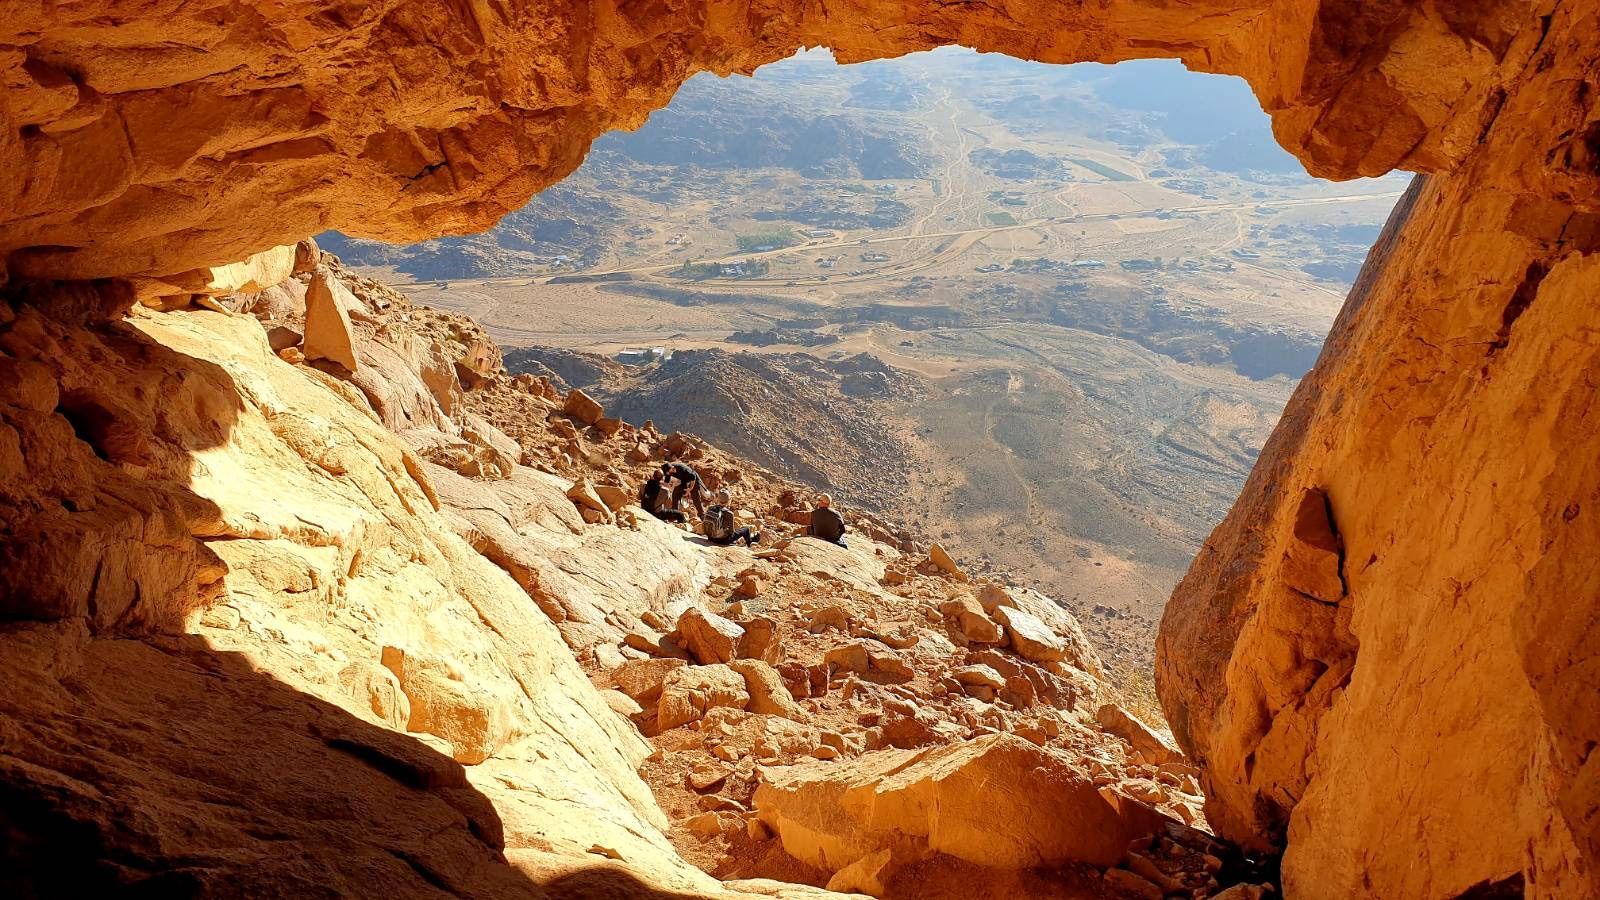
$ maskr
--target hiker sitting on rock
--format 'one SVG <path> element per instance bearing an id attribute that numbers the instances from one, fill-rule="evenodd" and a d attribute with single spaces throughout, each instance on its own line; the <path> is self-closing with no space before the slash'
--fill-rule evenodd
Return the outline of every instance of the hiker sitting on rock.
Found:
<path id="1" fill-rule="evenodd" d="M 639 505 L 653 516 L 664 521 L 680 523 L 686 522 L 686 516 L 677 509 L 675 504 L 670 508 L 664 508 L 669 496 L 662 483 L 662 473 L 654 470 L 641 488 L 638 499 Z"/>
<path id="2" fill-rule="evenodd" d="M 672 507 L 676 509 L 682 509 L 681 503 L 686 493 L 695 505 L 698 517 L 705 518 L 704 496 L 708 489 L 695 469 L 682 462 L 666 462 L 661 465 L 661 472 L 664 479 L 676 481 L 671 497 Z"/>
<path id="3" fill-rule="evenodd" d="M 842 546 L 846 546 L 843 536 L 846 530 L 846 526 L 840 514 L 831 507 L 831 495 L 824 493 L 817 496 L 815 506 L 811 514 L 811 523 L 806 530 L 806 534 Z"/>
<path id="4" fill-rule="evenodd" d="M 717 493 L 717 502 L 710 506 L 702 521 L 702 527 L 706 537 L 711 543 L 723 546 L 730 546 L 741 539 L 748 546 L 760 542 L 760 534 L 748 526 L 737 527 L 734 513 L 730 507 L 732 494 L 724 488 Z"/>

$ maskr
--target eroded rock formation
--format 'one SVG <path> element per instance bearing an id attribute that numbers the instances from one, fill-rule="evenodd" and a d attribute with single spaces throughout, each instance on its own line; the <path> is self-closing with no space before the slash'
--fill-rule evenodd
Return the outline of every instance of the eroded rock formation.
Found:
<path id="1" fill-rule="evenodd" d="M 83 671 L 130 690 L 140 666 L 112 642 L 119 633 L 175 630 L 243 574 L 291 593 L 345 596 L 358 616 L 365 578 L 380 586 L 420 559 L 468 559 L 407 615 L 478 615 L 496 630 L 470 639 L 506 705 L 462 743 L 506 746 L 572 723 L 516 673 L 556 638 L 550 627 L 505 624 L 495 602 L 525 587 L 428 523 L 444 516 L 395 441 L 297 413 L 313 369 L 283 373 L 240 362 L 250 342 L 227 321 L 134 319 L 129 327 L 74 332 L 59 322 L 241 288 L 282 262 L 252 255 L 328 227 L 393 241 L 483 227 L 574 167 L 597 133 L 637 124 L 692 72 L 747 70 L 809 44 L 829 46 L 851 61 L 954 43 L 1053 62 L 1175 55 L 1197 69 L 1244 75 L 1274 119 L 1275 136 L 1315 173 L 1338 178 L 1402 168 L 1424 172 L 1380 241 L 1315 370 L 1303 382 L 1236 507 L 1207 544 L 1168 608 L 1160 645 L 1160 688 L 1179 742 L 1204 766 L 1211 821 L 1228 837 L 1286 851 L 1285 886 L 1298 896 L 1454 896 L 1480 884 L 1524 884 L 1533 896 L 1592 896 L 1600 862 L 1600 718 L 1591 669 L 1600 656 L 1596 386 L 1600 384 L 1600 116 L 1596 105 L 1600 10 L 1574 1 L 1459 3 L 1329 0 L 978 4 L 906 3 L 532 6 L 524 4 L 146 2 L 116 7 L 0 2 L 0 271 L 40 305 L 5 313 L 6 502 L 29 512 L 12 544 L 61 554 L 12 557 L 4 568 L 6 616 L 57 622 L 16 630 L 5 662 L 51 673 L 66 694 L 13 693 L 10 712 L 38 728 L 71 728 L 57 704 L 129 708 L 127 696 L 70 690 Z M 582 775 L 641 815 L 621 735 L 612 760 Z M 371 672 L 371 707 L 399 721 L 391 682 Z M 309 515 L 266 502 L 287 484 L 315 504 Z M 584 700 L 582 717 L 601 730 L 616 724 L 602 701 Z M 147 664 L 208 669 L 181 646 Z M 41 279 L 126 278 L 116 286 L 40 286 Z M 480 472 L 495 465 L 491 441 L 467 442 Z M 356 628 L 364 659 L 387 637 Z M 183 786 L 215 785 L 223 774 L 194 771 Z M 256 552 L 294 555 L 296 576 Z M 367 397 L 375 416 L 408 408 Z M 378 858 L 425 866 L 399 847 Z M 48 631 L 42 662 L 25 650 Z M 37 778 L 64 796 L 82 787 Z M 330 375 L 326 390 L 362 391 Z M 577 670 L 555 662 L 558 684 Z"/>
<path id="2" fill-rule="evenodd" d="M 1008 738 L 1007 792 L 983 794 L 983 778 L 961 780 L 970 803 L 1004 802 L 1013 823 L 1059 807 L 1034 782 L 1070 784 L 1086 815 L 1117 834 L 1083 843 L 1046 839 L 1047 854 L 1005 856 L 1004 878 L 1066 889 L 1044 864 L 1116 866 L 1129 839 L 1147 840 L 1150 877 L 1209 891 L 1231 875 L 1206 866 L 1196 771 L 1180 758 L 1146 756 L 1123 729 L 1104 728 L 1106 688 L 1076 622 L 1046 597 L 951 575 L 892 524 L 854 513 L 851 548 L 794 537 L 806 515 L 792 486 L 695 438 L 621 423 L 584 395 L 499 369 L 498 352 L 469 320 L 425 309 L 304 244 L 284 254 L 277 285 L 239 279 L 253 290 L 105 320 L 68 301 L 114 289 L 49 290 L 0 311 L 0 544 L 7 589 L 0 617 L 0 887 L 18 895 L 151 893 L 224 896 L 263 891 L 508 896 L 818 896 L 838 873 L 788 856 L 750 808 L 756 787 L 784 766 L 827 759 L 880 767 L 904 748 L 959 748 L 986 735 Z M 716 548 L 644 513 L 631 489 L 670 452 L 692 460 L 709 483 L 739 487 L 743 520 L 767 519 L 758 548 Z M 856 848 L 896 847 L 862 884 L 879 896 L 908 896 L 931 876 L 959 885 L 971 878 L 981 831 L 955 852 L 948 822 L 919 847 L 863 832 Z M 340 359 L 310 353 L 319 327 L 337 332 Z M 781 780 L 795 790 L 825 774 L 803 764 Z"/>
<path id="3" fill-rule="evenodd" d="M 1305 896 L 1453 896 L 1483 882 L 1526 881 L 1530 897 L 1594 894 L 1600 848 L 1600 758 L 1592 754 L 1600 719 L 1589 671 L 1600 654 L 1600 561 L 1593 508 L 1600 494 L 1594 386 L 1600 382 L 1600 224 L 1597 108 L 1589 94 L 1597 57 L 1596 10 L 1561 7 L 1512 47 L 1522 67 L 1458 168 L 1414 183 L 1374 250 L 1313 372 L 1301 384 L 1234 509 L 1204 547 L 1167 609 L 1159 649 L 1159 686 L 1176 735 L 1205 764 L 1212 819 L 1225 834 L 1264 846 L 1286 846 L 1285 887 Z"/>
<path id="4" fill-rule="evenodd" d="M 177 276 L 199 266 L 217 265 L 330 228 L 394 242 L 483 229 L 577 166 L 593 139 L 608 129 L 636 127 L 692 73 L 749 71 L 808 46 L 829 46 L 845 61 L 881 58 L 953 43 L 1053 63 L 1178 56 L 1195 69 L 1244 75 L 1274 118 L 1277 137 L 1315 172 L 1332 177 L 1455 167 L 1473 148 L 1542 36 L 1539 4 L 1501 0 L 1462 14 L 1451 4 L 1348 0 L 962 4 L 918 0 L 817 4 L 720 0 L 687 4 L 436 3 L 396 0 L 345 8 L 311 0 L 278 3 L 158 0 L 114 6 L 7 0 L 0 4 L 0 158 L 0 257 L 14 278 Z"/>

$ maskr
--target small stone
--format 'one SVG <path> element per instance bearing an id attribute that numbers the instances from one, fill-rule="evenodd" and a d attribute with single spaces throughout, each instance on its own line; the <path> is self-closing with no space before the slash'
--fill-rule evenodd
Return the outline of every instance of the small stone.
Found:
<path id="1" fill-rule="evenodd" d="M 729 770 L 723 767 L 706 764 L 700 764 L 691 768 L 686 774 L 686 781 L 691 788 L 699 792 L 703 792 L 713 790 L 725 783 L 730 774 Z"/>
<path id="2" fill-rule="evenodd" d="M 723 833 L 723 813 L 715 812 L 704 812 L 687 819 L 684 824 L 686 828 L 692 833 L 702 837 L 715 837 Z"/>
<path id="3" fill-rule="evenodd" d="M 1160 888 L 1164 895 L 1181 891 L 1185 888 L 1183 883 L 1164 872 L 1148 857 L 1139 853 L 1130 853 L 1128 859 L 1125 864 L 1126 868 Z"/>
<path id="4" fill-rule="evenodd" d="M 884 701 L 884 710 L 904 716 L 915 716 L 918 709 L 916 704 L 908 700 L 897 698 L 892 698 Z"/>
<path id="5" fill-rule="evenodd" d="M 998 690 L 1005 686 L 1006 680 L 990 666 L 984 665 L 970 665 L 957 668 L 951 674 L 958 682 L 967 687 L 978 686 L 985 686 L 993 690 Z"/>
<path id="6" fill-rule="evenodd" d="M 700 809 L 708 811 L 715 811 L 744 813 L 748 812 L 748 808 L 744 805 L 733 799 L 720 794 L 703 794 L 696 803 Z"/>
<path id="7" fill-rule="evenodd" d="M 842 605 L 835 604 L 819 608 L 811 613 L 808 629 L 811 633 L 816 634 L 829 630 L 836 630 L 848 633 L 850 629 L 851 617 L 847 608 Z"/>

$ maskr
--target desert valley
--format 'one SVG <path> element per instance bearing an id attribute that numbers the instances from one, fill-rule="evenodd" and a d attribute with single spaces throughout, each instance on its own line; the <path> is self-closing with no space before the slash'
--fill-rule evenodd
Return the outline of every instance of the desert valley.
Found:
<path id="1" fill-rule="evenodd" d="M 1297 379 L 1313 364 L 1338 306 L 1407 180 L 1316 181 L 1272 142 L 1266 118 L 1242 81 L 1187 72 L 1171 61 L 1057 68 L 955 49 L 851 67 L 817 51 L 765 67 L 751 79 L 698 76 L 638 131 L 604 137 L 579 172 L 485 234 L 399 247 L 323 236 L 323 246 L 431 306 L 473 316 L 507 351 L 507 366 L 589 391 L 630 420 L 693 432 L 849 503 L 904 521 L 944 542 L 968 567 L 1022 581 L 1060 599 L 1084 622 L 1146 712 L 1157 715 L 1151 683 L 1154 628 L 1173 585 L 1236 495 Z"/>

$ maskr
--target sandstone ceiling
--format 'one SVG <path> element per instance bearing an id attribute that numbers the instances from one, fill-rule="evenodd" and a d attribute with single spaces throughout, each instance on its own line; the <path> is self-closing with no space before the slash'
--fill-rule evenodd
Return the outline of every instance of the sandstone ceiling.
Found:
<path id="1" fill-rule="evenodd" d="M 1363 0 L 1102 0 L 1090 3 L 1021 0 L 954 4 L 933 0 L 848 0 L 833 3 L 724 0 L 570 4 L 519 0 L 390 0 L 354 4 L 326 0 L 119 0 L 115 3 L 0 0 L 0 159 L 0 259 L 14 279 L 165 275 L 225 262 L 329 228 L 394 242 L 482 230 L 579 165 L 592 139 L 610 129 L 637 127 L 697 71 L 746 72 L 810 46 L 831 47 L 845 62 L 882 58 L 953 43 L 1051 63 L 1177 56 L 1194 69 L 1245 76 L 1272 117 L 1277 137 L 1317 175 L 1333 178 L 1454 168 L 1471 151 L 1542 35 L 1536 5 L 1510 0 L 1477 4 L 1470 15 L 1452 11 L 1461 4 Z"/>
<path id="2" fill-rule="evenodd" d="M 232 260 L 329 228 L 392 242 L 484 228 L 575 168 L 597 134 L 637 125 L 695 71 L 744 72 L 808 46 L 828 46 L 847 62 L 954 44 L 1050 62 L 1177 56 L 1194 69 L 1245 76 L 1271 116 L 1276 137 L 1315 174 L 1338 179 L 1399 169 L 1422 172 L 1371 256 L 1315 370 L 1303 381 L 1236 506 L 1207 543 L 1167 609 L 1159 649 L 1159 689 L 1179 742 L 1204 767 L 1210 820 L 1232 839 L 1281 850 L 1291 896 L 1453 896 L 1491 885 L 1556 898 L 1600 892 L 1600 705 L 1593 691 L 1600 652 L 1600 408 L 1600 8 L 1577 0 L 1254 0 L 683 2 L 540 4 L 506 0 L 360 3 L 0 0 L 0 275 L 16 281 L 171 275 Z"/>

